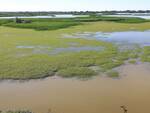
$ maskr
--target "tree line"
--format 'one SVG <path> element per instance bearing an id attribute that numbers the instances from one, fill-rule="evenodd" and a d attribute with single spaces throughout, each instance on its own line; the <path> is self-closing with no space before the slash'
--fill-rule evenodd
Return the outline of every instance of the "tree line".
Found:
<path id="1" fill-rule="evenodd" d="M 150 13 L 150 10 L 132 10 L 118 11 L 115 10 L 111 11 L 43 11 L 31 12 L 27 11 L 23 12 L 0 12 L 0 17 L 16 16 L 39 16 L 52 15 L 57 14 L 55 15 L 60 14 L 66 14 L 81 15 L 88 15 L 100 13 L 105 14 L 110 14 L 125 13 Z"/>

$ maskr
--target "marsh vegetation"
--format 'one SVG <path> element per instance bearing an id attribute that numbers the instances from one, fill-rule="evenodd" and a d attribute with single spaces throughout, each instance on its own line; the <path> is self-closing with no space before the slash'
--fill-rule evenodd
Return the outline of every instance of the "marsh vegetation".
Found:
<path id="1" fill-rule="evenodd" d="M 149 22 L 149 20 L 141 19 L 143 18 L 129 17 L 111 17 L 103 16 L 93 15 L 89 15 L 91 16 L 84 17 L 68 18 L 40 18 L 42 19 L 38 18 L 28 18 L 24 19 L 22 18 L 22 21 L 24 21 L 28 23 L 21 22 L 17 23 L 15 20 L 14 22 L 15 18 L 13 19 L 9 18 L 11 19 L 1 19 L 0 21 L 0 25 L 12 27 L 21 28 L 26 28 L 38 30 L 55 30 L 63 28 L 67 28 L 72 26 L 81 25 L 85 23 L 86 22 L 93 22 L 104 21 L 120 23 L 140 23 Z M 17 19 L 21 21 L 21 19 Z M 28 22 L 29 21 L 31 22 Z"/>
<path id="2" fill-rule="evenodd" d="M 107 32 L 120 31 L 130 31 L 132 27 L 135 30 L 145 30 L 149 29 L 150 24 L 149 20 L 142 19 L 138 18 L 124 18 L 108 17 L 98 16 L 92 15 L 94 16 L 87 17 L 55 19 L 25 19 L 27 20 L 31 20 L 31 23 L 16 23 L 12 20 L 0 20 L 1 25 L 0 38 L 0 75 L 0 79 L 31 79 L 40 78 L 57 75 L 64 77 L 77 77 L 82 78 L 97 75 L 100 73 L 108 73 L 112 76 L 118 76 L 118 73 L 114 72 L 111 72 L 112 69 L 121 65 L 127 60 L 131 58 L 141 58 L 143 62 L 148 61 L 149 63 L 149 46 L 137 47 L 132 49 L 124 47 L 125 49 L 120 50 L 122 46 L 116 44 L 109 41 L 109 35 L 107 36 Z M 104 35 L 108 37 L 108 38 L 100 38 L 92 39 L 96 32 L 105 32 Z M 90 36 L 81 34 L 85 32 L 88 32 Z M 90 67 L 96 66 L 98 71 Z M 79 34 L 80 35 L 75 35 L 73 39 L 71 36 L 73 34 Z M 66 33 L 70 37 L 65 38 Z M 18 29 L 20 28 L 27 28 L 25 29 Z M 129 61 L 132 63 L 134 61 Z"/>
<path id="3" fill-rule="evenodd" d="M 129 107 L 129 112 L 136 113 L 149 113 L 149 108 L 148 103 L 150 103 L 149 97 L 150 93 L 149 87 L 150 85 L 150 30 L 150 20 L 141 18 L 131 17 L 115 17 L 101 16 L 91 12 L 87 12 L 85 13 L 91 16 L 84 17 L 66 18 L 19 18 L 19 20 L 9 19 L 0 19 L 0 80 L 4 80 L 0 82 L 0 105 L 2 110 L 0 113 L 33 113 L 29 111 L 7 111 L 7 109 L 29 109 L 37 113 L 46 113 L 50 106 L 54 111 L 53 113 L 113 113 L 127 112 Z M 48 14 L 48 12 L 42 13 L 24 13 L 24 15 L 29 16 Z M 16 13 L 2 13 L 0 16 L 14 16 Z M 106 10 L 105 14 L 115 13 L 117 12 L 107 12 Z M 81 14 L 84 12 L 73 12 L 76 14 Z M 18 15 L 22 16 L 22 14 L 18 13 Z M 121 105 L 127 105 L 127 107 Z"/>

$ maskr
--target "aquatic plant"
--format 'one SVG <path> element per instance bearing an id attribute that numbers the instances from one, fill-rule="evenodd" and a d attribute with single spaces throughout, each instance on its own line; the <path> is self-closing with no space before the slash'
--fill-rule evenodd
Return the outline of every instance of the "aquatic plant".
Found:
<path id="1" fill-rule="evenodd" d="M 116 71 L 112 71 L 114 70 L 110 71 L 106 73 L 108 76 L 108 77 L 117 78 L 119 77 L 119 73 Z"/>
<path id="2" fill-rule="evenodd" d="M 69 67 L 65 69 L 63 69 L 58 71 L 58 75 L 64 77 L 73 77 L 84 78 L 88 78 L 94 75 L 96 75 L 96 72 L 95 71 L 90 69 L 86 67 Z"/>
<path id="3" fill-rule="evenodd" d="M 35 19 L 24 19 L 25 22 L 28 22 L 26 23 L 17 23 L 12 20 L 14 19 L 4 20 L 5 19 L 1 20 L 0 21 L 0 25 L 11 27 L 20 28 L 32 29 L 39 30 L 54 30 L 58 29 L 67 28 L 73 26 L 85 24 L 88 22 L 108 21 L 109 22 L 126 23 L 131 23 L 129 24 L 133 23 L 133 24 L 137 23 L 141 23 L 150 22 L 149 20 L 141 19 L 142 18 L 126 17 L 114 17 L 98 16 L 88 16 L 90 17 L 85 17 L 69 18 L 60 18 L 62 19 L 57 18 L 47 19 L 49 18 L 42 19 L 44 18 L 38 19 L 39 18 Z M 29 22 L 27 21 L 32 21 L 31 23 L 27 23 Z"/>
<path id="4" fill-rule="evenodd" d="M 133 50 L 119 51 L 118 46 L 111 43 L 102 41 L 92 40 L 77 38 L 64 38 L 62 34 L 70 34 L 80 32 L 86 32 L 91 31 L 89 32 L 103 31 L 124 30 L 129 30 L 130 27 L 133 26 L 138 30 L 148 29 L 150 24 L 150 23 L 134 24 L 135 25 L 107 22 L 95 22 L 91 23 L 87 23 L 83 25 L 75 26 L 74 27 L 50 31 L 38 31 L 27 29 L 19 29 L 6 27 L 2 27 L 0 34 L 0 79 L 32 79 L 41 78 L 58 74 L 60 76 L 75 76 L 88 77 L 98 74 L 93 70 L 89 68 L 93 66 L 98 67 L 100 72 L 106 72 L 110 70 L 123 64 L 127 60 L 131 58 L 141 57 L 145 61 L 149 61 L 149 47 L 145 47 L 141 50 Z M 57 48 L 69 48 L 70 46 L 77 47 L 77 48 L 90 46 L 91 47 L 103 47 L 104 51 L 98 50 L 95 51 L 90 49 L 90 50 L 75 52 L 74 51 L 68 52 L 67 51 L 53 55 L 49 53 Z M 76 45 L 70 45 L 70 43 L 76 43 Z M 20 48 L 24 46 L 26 48 Z M 145 54 L 141 54 L 142 51 Z M 66 20 L 61 20 L 64 21 Z"/>
<path id="5" fill-rule="evenodd" d="M 136 64 L 136 60 L 129 60 L 129 63 L 134 64 Z"/>

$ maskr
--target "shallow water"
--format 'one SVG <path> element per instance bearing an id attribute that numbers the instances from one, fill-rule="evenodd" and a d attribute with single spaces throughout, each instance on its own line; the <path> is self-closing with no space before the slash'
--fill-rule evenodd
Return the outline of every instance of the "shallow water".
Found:
<path id="1" fill-rule="evenodd" d="M 132 14 L 134 15 L 130 14 L 129 15 L 125 14 L 127 15 L 105 15 L 103 16 L 116 17 L 134 17 L 146 19 L 150 19 L 150 15 L 149 14 L 145 15 L 136 15 Z"/>
<path id="2" fill-rule="evenodd" d="M 52 111 L 52 113 L 123 113 L 120 107 L 121 105 L 125 105 L 130 113 L 150 113 L 149 105 L 150 101 L 149 94 L 150 96 L 150 68 L 148 64 L 140 64 L 136 65 L 126 65 L 121 67 L 120 71 L 122 76 L 121 79 L 115 79 L 98 76 L 92 79 L 84 81 L 75 79 L 64 79 L 56 77 L 43 79 L 44 80 L 32 80 L 24 82 L 14 81 L 0 81 L 0 110 L 15 109 L 28 109 L 33 111 L 37 113 L 46 113 L 50 108 Z"/>
<path id="3" fill-rule="evenodd" d="M 107 38 L 101 40 L 112 42 L 125 43 L 134 44 L 132 43 L 142 45 L 144 46 L 145 45 L 150 45 L 150 31 L 138 32 L 140 31 L 131 31 L 127 32 L 117 32 L 109 33 Z M 98 35 L 97 36 L 97 37 L 95 38 L 100 39 Z"/>
<path id="4" fill-rule="evenodd" d="M 125 32 L 107 32 L 109 33 L 97 32 L 94 33 L 90 32 L 78 33 L 71 35 L 64 35 L 64 37 L 69 38 L 78 38 L 93 39 L 106 41 L 111 42 L 122 44 L 122 43 L 125 44 L 138 44 L 142 46 L 149 45 L 150 45 L 150 31 L 127 31 Z"/>
<path id="5" fill-rule="evenodd" d="M 108 78 L 100 75 L 88 80 L 81 80 L 73 78 L 74 79 L 65 79 L 54 76 L 55 77 L 49 77 L 45 79 L 40 80 L 20 81 L 0 81 L 0 109 L 2 110 L 27 109 L 35 112 L 36 113 L 47 113 L 48 109 L 52 109 L 52 113 L 124 113 L 120 107 L 120 106 L 125 105 L 130 113 L 150 113 L 149 105 L 150 101 L 149 94 L 150 96 L 150 64 L 143 63 L 139 63 L 136 65 L 127 64 L 120 67 L 119 70 L 121 76 L 122 77 L 118 79 Z M 103 33 L 99 32 L 95 33 L 81 33 L 70 35 L 68 35 L 65 37 L 78 38 L 95 39 L 118 43 L 126 43 L 124 42 L 130 43 L 139 44 L 143 46 L 150 44 L 150 32 L 148 31 L 141 32 L 135 31 L 130 32 L 123 32 Z M 34 49 L 39 48 L 46 49 L 40 46 L 18 46 L 18 50 L 23 48 L 28 49 Z M 58 53 L 66 50 L 68 48 L 58 49 L 57 50 Z M 70 48 L 66 51 L 73 51 L 75 48 Z M 81 52 L 81 50 L 87 50 L 87 48 L 79 48 Z M 76 46 L 76 43 L 70 43 L 71 46 L 72 44 Z"/>
<path id="6" fill-rule="evenodd" d="M 90 15 L 75 15 L 67 14 L 63 14 L 65 15 L 60 15 L 50 16 L 52 15 L 48 16 L 16 16 L 19 18 L 70 18 L 83 17 L 87 17 Z M 0 19 L 13 19 L 17 17 L 15 16 L 11 16 L 13 17 L 0 17 Z"/>
<path id="7" fill-rule="evenodd" d="M 32 54 L 43 54 L 54 55 L 62 53 L 74 52 L 89 51 L 103 51 L 104 49 L 104 47 L 100 46 L 94 46 L 96 47 L 92 46 L 87 46 L 77 47 L 75 46 L 79 43 L 70 43 L 69 44 L 73 46 L 71 47 L 70 47 L 62 48 L 64 47 L 60 48 L 55 48 L 53 49 L 49 46 L 16 46 L 16 48 L 21 49 L 32 49 L 32 51 L 33 49 Z"/>
<path id="8" fill-rule="evenodd" d="M 104 47 L 99 46 L 95 47 L 89 46 L 85 46 L 81 47 L 75 47 L 61 48 L 56 48 L 49 53 L 52 55 L 53 55 L 66 52 L 75 52 L 88 51 L 100 51 L 104 50 Z"/>
<path id="9" fill-rule="evenodd" d="M 31 46 L 27 45 L 29 46 L 16 46 L 16 48 L 23 49 L 34 49 L 39 48 L 40 49 L 44 48 L 48 49 L 52 47 L 48 46 Z"/>

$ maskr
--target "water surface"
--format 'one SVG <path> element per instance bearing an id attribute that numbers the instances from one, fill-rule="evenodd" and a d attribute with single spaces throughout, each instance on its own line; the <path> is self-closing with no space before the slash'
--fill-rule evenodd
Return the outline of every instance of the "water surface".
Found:
<path id="1" fill-rule="evenodd" d="M 51 55 L 55 55 L 60 53 L 69 52 L 75 52 L 88 51 L 100 51 L 104 50 L 104 47 L 99 46 L 95 47 L 89 46 L 84 46 L 82 47 L 75 47 L 61 48 L 56 48 L 50 52 Z"/>
<path id="2" fill-rule="evenodd" d="M 73 15 L 69 14 L 66 14 L 62 15 L 58 15 L 50 16 L 52 15 L 46 16 L 19 16 L 5 17 L 0 17 L 0 19 L 15 19 L 16 17 L 21 18 L 70 18 L 83 17 L 87 17 L 90 15 Z"/>
<path id="3" fill-rule="evenodd" d="M 41 45 L 37 46 L 29 45 L 24 46 L 26 45 L 22 46 L 16 46 L 16 48 L 21 49 L 28 49 L 30 50 L 31 48 L 32 52 L 31 54 L 41 54 L 56 55 L 62 53 L 72 53 L 76 52 L 89 51 L 103 51 L 104 49 L 104 47 L 100 46 L 83 46 L 79 47 L 78 48 L 77 43 L 68 43 L 73 46 L 68 47 L 65 47 L 53 48 L 49 46 L 39 46 Z"/>
<path id="4" fill-rule="evenodd" d="M 0 82 L 0 106 L 1 110 L 14 109 L 28 109 L 33 111 L 37 113 L 46 113 L 50 108 L 52 111 L 52 113 L 124 113 L 120 108 L 121 105 L 125 105 L 129 111 L 129 113 L 150 113 L 149 105 L 150 101 L 149 94 L 150 96 L 150 68 L 148 64 L 139 64 L 137 65 L 128 65 L 121 67 L 120 71 L 122 78 L 120 79 L 115 79 L 102 77 L 101 75 L 89 80 L 84 81 L 75 79 L 64 79 L 56 77 L 43 79 L 44 80 L 32 80 L 24 82 L 10 81 L 4 81 Z"/>
<path id="5" fill-rule="evenodd" d="M 103 16 L 114 17 L 134 17 L 146 19 L 150 19 L 150 15 L 141 15 L 129 14 L 121 14 L 117 15 L 105 15 Z"/>
<path id="6" fill-rule="evenodd" d="M 0 110 L 17 109 L 27 109 L 35 112 L 36 113 L 47 113 L 48 109 L 52 109 L 52 113 L 124 113 L 119 106 L 125 105 L 130 113 L 150 113 L 149 105 L 150 101 L 150 64 L 143 63 L 139 63 L 136 65 L 127 64 L 120 67 L 119 70 L 121 77 L 120 79 L 114 79 L 105 77 L 101 75 L 97 76 L 94 78 L 85 81 L 73 78 L 74 79 L 66 79 L 60 78 L 56 76 L 47 78 L 40 80 L 20 81 L 22 82 L 16 81 L 0 81 Z M 128 32 L 120 32 L 104 33 L 100 32 L 92 33 L 88 32 L 82 33 L 78 33 L 70 35 L 65 35 L 65 37 L 70 38 L 80 38 L 100 40 L 117 43 L 125 43 L 138 44 L 144 46 L 150 44 L 150 31 L 130 31 Z M 80 47 L 76 48 L 72 47 L 64 48 L 59 48 L 53 50 L 57 53 L 64 51 L 73 51 L 98 50 L 102 48 L 93 48 L 89 47 Z M 17 46 L 18 49 L 38 49 L 40 50 L 47 49 L 47 46 L 34 46 Z M 70 45 L 76 46 L 76 43 L 70 43 Z"/>
<path id="7" fill-rule="evenodd" d="M 77 33 L 70 35 L 64 35 L 64 37 L 69 38 L 77 38 L 92 39 L 105 41 L 110 42 L 122 44 L 138 44 L 142 46 L 149 45 L 150 45 L 150 31 L 126 31 L 122 32 L 110 32 L 106 33 L 102 32 L 91 32 Z"/>

